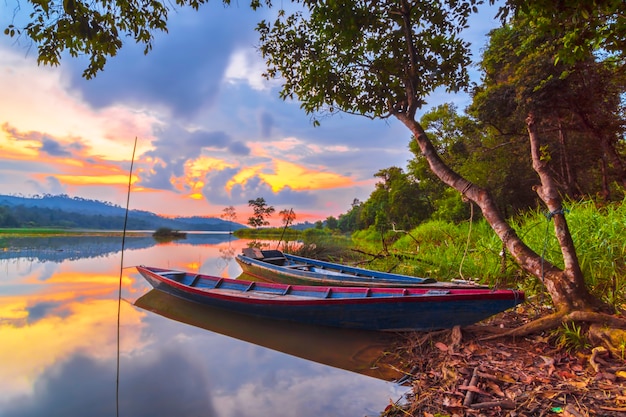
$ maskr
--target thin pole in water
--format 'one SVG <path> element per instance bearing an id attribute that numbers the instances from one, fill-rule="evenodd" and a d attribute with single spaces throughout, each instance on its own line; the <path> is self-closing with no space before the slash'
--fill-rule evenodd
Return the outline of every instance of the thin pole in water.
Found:
<path id="1" fill-rule="evenodd" d="M 131 160 L 129 175 L 128 187 L 124 223 L 123 229 L 120 266 L 118 291 L 117 320 L 117 352 L 116 357 L 117 361 L 116 366 L 116 416 L 119 416 L 119 386 L 120 364 L 120 329 L 121 307 L 122 276 L 124 261 L 124 255 L 125 241 L 128 217 L 129 205 L 132 181 L 132 174 L 137 142 L 137 137 L 135 137 L 134 145 Z"/>

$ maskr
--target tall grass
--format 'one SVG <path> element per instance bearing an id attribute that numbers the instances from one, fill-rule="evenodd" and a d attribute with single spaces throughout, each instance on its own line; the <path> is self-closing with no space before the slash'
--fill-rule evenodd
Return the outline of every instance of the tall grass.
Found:
<path id="1" fill-rule="evenodd" d="M 512 260 L 504 249 L 501 241 L 484 219 L 472 223 L 468 221 L 457 225 L 440 221 L 431 221 L 406 232 L 387 232 L 384 237 L 390 243 L 385 246 L 391 256 L 373 260 L 371 264 L 372 268 L 432 277 L 442 280 L 449 280 L 454 278 L 475 279 L 488 285 L 518 287 L 530 292 L 542 290 L 541 281 L 529 276 Z M 624 201 L 601 206 L 591 201 L 571 202 L 566 205 L 566 219 L 577 249 L 578 258 L 586 281 L 594 294 L 614 305 L 622 304 L 626 298 L 626 207 Z M 563 267 L 561 252 L 554 231 L 554 225 L 550 218 L 540 211 L 533 211 L 512 219 L 512 226 L 526 244 L 545 259 L 559 267 Z M 370 253 L 383 251 L 382 234 L 372 230 L 355 233 L 353 237 L 356 246 Z"/>

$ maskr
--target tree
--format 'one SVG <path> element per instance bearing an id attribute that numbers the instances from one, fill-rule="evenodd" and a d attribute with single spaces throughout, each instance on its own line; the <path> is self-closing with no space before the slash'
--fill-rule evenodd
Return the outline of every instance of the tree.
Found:
<path id="1" fill-rule="evenodd" d="M 606 316 L 594 314 L 607 307 L 589 293 L 580 270 L 559 193 L 546 161 L 541 159 L 541 138 L 536 116 L 525 120 L 534 168 L 541 183 L 536 187 L 537 193 L 548 209 L 561 247 L 565 267 L 560 268 L 544 259 L 524 243 L 503 215 L 489 191 L 465 178 L 446 164 L 424 128 L 416 119 L 416 112 L 424 105 L 427 95 L 440 87 L 453 91 L 468 86 L 467 68 L 470 62 L 467 44 L 458 37 L 471 11 L 475 11 L 476 1 L 411 2 L 407 0 L 372 2 L 349 0 L 341 2 L 305 2 L 306 12 L 280 15 L 274 23 L 262 22 L 258 29 L 261 35 L 261 51 L 268 65 L 267 77 L 283 76 L 281 96 L 286 99 L 296 97 L 302 102 L 301 107 L 308 113 L 341 111 L 373 118 L 396 118 L 408 128 L 432 171 L 439 179 L 475 203 L 511 255 L 526 272 L 540 279 L 549 293 L 556 308 L 557 314 L 544 322 L 551 324 L 565 317 L 572 318 L 574 313 L 584 311 L 588 320 L 607 320 Z"/>
<path id="2" fill-rule="evenodd" d="M 537 196 L 532 190 L 536 177 L 528 157 L 527 140 L 520 131 L 510 132 L 501 126 L 497 129 L 474 115 L 460 115 L 453 104 L 443 104 L 428 111 L 419 119 L 421 124 L 446 164 L 472 182 L 490 190 L 496 204 L 505 215 L 536 207 Z M 420 190 L 432 205 L 434 210 L 432 217 L 443 220 L 457 222 L 467 219 L 470 215 L 470 209 L 459 193 L 452 190 L 440 181 L 431 171 L 416 142 L 412 141 L 409 146 L 415 157 L 408 163 L 408 172 L 414 177 L 419 179 Z M 506 100 L 501 106 L 507 105 Z"/>
<path id="3" fill-rule="evenodd" d="M 352 203 L 350 208 L 347 213 L 340 215 L 338 219 L 338 227 L 340 231 L 345 233 L 350 232 L 361 229 L 361 213 L 363 209 L 363 204 L 360 200 L 355 198 Z"/>
<path id="4" fill-rule="evenodd" d="M 361 216 L 362 226 L 366 228 L 372 225 L 376 225 L 377 229 L 382 232 L 391 229 L 393 224 L 402 229 L 409 229 L 416 226 L 432 214 L 432 208 L 422 192 L 418 182 L 408 175 L 400 167 L 390 167 L 376 172 L 373 177 L 380 178 L 369 198 L 363 205 Z"/>
<path id="5" fill-rule="evenodd" d="M 327 228 L 331 230 L 334 230 L 338 229 L 338 220 L 334 216 L 330 216 L 326 218 L 325 223 Z"/>
<path id="6" fill-rule="evenodd" d="M 102 0 L 98 2 L 92 2 L 80 0 L 28 0 L 33 9 L 28 22 L 21 28 L 12 23 L 4 29 L 4 34 L 13 37 L 25 36 L 36 43 L 38 50 L 38 64 L 60 65 L 61 53 L 66 50 L 74 57 L 81 55 L 89 55 L 89 64 L 82 74 L 87 79 L 94 77 L 99 71 L 103 70 L 108 58 L 115 56 L 129 38 L 144 46 L 145 55 L 151 50 L 155 31 L 167 32 L 168 13 L 176 7 L 190 7 L 197 10 L 209 0 L 177 0 L 170 2 L 156 0 L 133 2 L 118 0 Z M 270 5 L 270 1 L 250 0 L 250 7 L 255 10 L 265 4 Z M 231 0 L 221 0 L 225 5 L 229 5 Z M 22 7 L 16 2 L 16 11 Z"/>
<path id="7" fill-rule="evenodd" d="M 579 198 L 584 195 L 600 193 L 607 199 L 611 198 L 612 190 L 608 186 L 617 180 L 622 189 L 626 184 L 625 164 L 617 150 L 624 136 L 624 120 L 621 114 L 621 95 L 624 90 L 624 85 L 613 65 L 597 61 L 591 53 L 585 60 L 570 64 L 554 61 L 556 40 L 548 34 L 538 38 L 530 22 L 521 16 L 517 20 L 491 32 L 489 45 L 483 53 L 482 67 L 484 72 L 483 84 L 474 90 L 472 112 L 478 119 L 502 132 L 507 128 L 507 135 L 520 137 L 527 134 L 525 120 L 530 113 L 541 115 L 543 159 L 549 157 L 552 174 L 561 187 L 561 192 L 571 198 Z"/>
<path id="8" fill-rule="evenodd" d="M 296 215 L 293 209 L 284 209 L 279 212 L 279 214 L 281 217 L 282 224 L 283 224 L 285 228 L 292 224 L 295 219 L 296 219 Z"/>
<path id="9" fill-rule="evenodd" d="M 254 215 L 248 219 L 248 225 L 257 228 L 263 226 L 269 225 L 269 221 L 266 220 L 266 217 L 272 216 L 270 215 L 275 212 L 275 208 L 267 204 L 264 198 L 260 197 L 256 199 L 248 201 L 248 205 L 253 208 Z"/>
<path id="10" fill-rule="evenodd" d="M 230 222 L 229 227 L 229 231 L 232 231 L 232 223 L 235 222 L 237 217 L 235 208 L 231 205 L 231 206 L 226 207 L 223 209 L 223 213 L 219 216 L 224 220 Z"/>

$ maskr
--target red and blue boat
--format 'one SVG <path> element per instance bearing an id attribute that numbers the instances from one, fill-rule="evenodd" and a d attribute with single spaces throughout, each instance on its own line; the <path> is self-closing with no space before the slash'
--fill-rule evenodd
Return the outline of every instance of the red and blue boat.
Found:
<path id="1" fill-rule="evenodd" d="M 435 288 L 357 287 L 313 286 L 249 281 L 139 265 L 137 271 L 156 289 L 187 300 L 256 317 L 343 328 L 383 331 L 429 331 L 473 324 L 516 306 L 524 301 L 524 292 L 515 290 Z"/>

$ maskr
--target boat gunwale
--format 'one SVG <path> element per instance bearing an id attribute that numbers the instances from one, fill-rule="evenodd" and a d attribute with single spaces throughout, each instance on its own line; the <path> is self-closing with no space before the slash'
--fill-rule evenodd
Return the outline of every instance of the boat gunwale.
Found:
<path id="1" fill-rule="evenodd" d="M 348 287 L 340 286 L 320 286 L 272 283 L 249 281 L 198 274 L 175 270 L 142 266 L 138 266 L 139 273 L 144 271 L 154 278 L 181 291 L 204 297 L 226 300 L 236 300 L 240 302 L 250 304 L 296 306 L 335 304 L 376 304 L 399 303 L 414 303 L 418 298 L 421 303 L 437 302 L 514 300 L 525 297 L 523 292 L 513 289 L 499 290 L 479 288 L 473 289 L 442 289 L 442 294 L 427 294 L 433 288 L 364 287 L 352 286 Z M 290 289 L 290 297 L 286 299 L 284 294 L 252 290 L 193 287 L 166 276 L 163 274 L 170 274 L 199 275 L 201 279 L 234 283 L 243 287 L 252 283 L 259 286 L 276 289 Z M 327 298 L 321 295 L 330 291 L 334 293 L 345 293 L 350 294 L 372 292 L 398 294 L 396 295 Z M 293 291 L 299 291 L 320 294 L 320 297 L 293 294 Z M 254 297 L 255 293 L 264 293 L 264 297 Z M 266 294 L 272 294 L 276 296 L 269 298 Z M 246 293 L 251 296 L 241 296 Z"/>
<path id="2" fill-rule="evenodd" d="M 281 271 L 287 269 L 292 273 L 310 278 L 315 278 L 321 276 L 348 278 L 358 280 L 365 282 L 371 281 L 393 283 L 399 284 L 404 283 L 412 285 L 421 285 L 435 283 L 435 279 L 407 275 L 373 270 L 328 262 L 302 257 L 295 255 L 284 253 L 283 256 L 285 260 L 301 264 L 278 265 L 270 262 L 266 259 L 258 259 L 242 254 L 237 254 L 236 259 L 249 265 L 254 265 L 277 271 Z M 317 267 L 334 272 L 330 274 L 317 271 L 309 271 L 299 268 L 304 267 Z"/>

